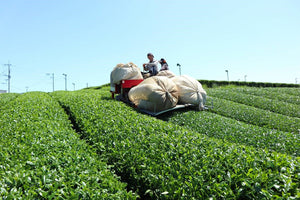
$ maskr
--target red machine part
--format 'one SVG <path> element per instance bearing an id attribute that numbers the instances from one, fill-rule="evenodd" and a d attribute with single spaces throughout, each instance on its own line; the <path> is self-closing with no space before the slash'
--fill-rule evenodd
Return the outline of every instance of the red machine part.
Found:
<path id="1" fill-rule="evenodd" d="M 128 95 L 127 94 L 131 88 L 139 84 L 144 80 L 142 79 L 136 79 L 132 80 L 122 80 L 120 84 L 116 84 L 115 87 L 115 92 L 111 91 L 112 95 L 112 98 L 114 98 L 114 94 L 119 94 L 121 93 L 124 97 Z"/>

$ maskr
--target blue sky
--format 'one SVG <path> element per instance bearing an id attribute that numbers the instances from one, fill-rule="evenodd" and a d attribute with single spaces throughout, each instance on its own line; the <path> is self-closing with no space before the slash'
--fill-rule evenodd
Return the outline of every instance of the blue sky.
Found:
<path id="1" fill-rule="evenodd" d="M 152 1 L 140 0 L 33 0 L 0 0 L 0 89 L 7 89 L 7 62 L 11 63 L 11 92 L 40 91 L 52 92 L 52 79 L 47 73 L 54 73 L 55 90 L 65 90 L 63 73 L 67 74 L 68 90 L 78 89 L 88 86 L 98 86 L 109 82 L 110 73 L 116 64 L 132 62 L 136 64 L 142 69 L 142 64 L 147 62 L 146 54 L 151 51 L 156 59 L 165 58 L 169 64 L 170 68 L 175 74 L 179 75 L 179 70 L 176 64 L 180 62 L 182 72 L 197 79 L 218 80 L 227 80 L 226 69 L 232 81 L 244 81 L 246 76 L 246 81 L 295 83 L 296 79 L 300 84 L 300 0 L 253 0 L 249 1 L 231 0 L 156 0 Z"/>

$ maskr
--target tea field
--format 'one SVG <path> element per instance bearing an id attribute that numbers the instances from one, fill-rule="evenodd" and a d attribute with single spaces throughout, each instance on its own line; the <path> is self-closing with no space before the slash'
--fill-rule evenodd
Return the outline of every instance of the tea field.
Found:
<path id="1" fill-rule="evenodd" d="M 123 103 L 112 99 L 107 85 L 97 89 L 88 89 L 76 91 L 57 91 L 49 93 L 39 92 L 30 92 L 22 94 L 0 94 L 0 199 L 213 199 L 300 199 L 300 88 L 286 88 L 226 87 L 205 89 L 213 103 L 213 108 L 202 112 L 189 109 L 177 110 L 156 118 L 146 115 Z"/>

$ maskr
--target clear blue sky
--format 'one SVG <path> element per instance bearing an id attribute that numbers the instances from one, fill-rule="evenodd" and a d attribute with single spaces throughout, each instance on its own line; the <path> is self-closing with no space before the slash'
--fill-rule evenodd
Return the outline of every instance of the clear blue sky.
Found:
<path id="1" fill-rule="evenodd" d="M 197 79 L 218 80 L 227 80 L 225 69 L 229 71 L 229 79 L 233 81 L 244 81 L 245 76 L 247 81 L 295 83 L 296 78 L 300 84 L 300 0 L 253 0 L 249 1 L 231 0 L 214 0 L 210 1 L 198 0 L 101 0 L 0 0 L 0 89 L 7 89 L 7 68 L 4 64 L 11 62 L 11 92 L 25 92 L 27 86 L 29 91 L 52 91 L 52 78 L 45 73 L 54 73 L 55 83 L 55 90 L 64 90 L 64 78 L 63 73 L 67 74 L 68 90 L 73 90 L 73 82 L 76 90 L 89 86 L 98 86 L 109 82 L 110 73 L 116 64 L 132 62 L 136 64 L 142 69 L 142 64 L 147 62 L 146 54 L 151 51 L 156 59 L 165 58 L 169 64 L 170 68 L 175 74 L 179 75 L 179 70 L 176 64 L 180 63 L 182 67 L 182 74 L 187 74 Z"/>

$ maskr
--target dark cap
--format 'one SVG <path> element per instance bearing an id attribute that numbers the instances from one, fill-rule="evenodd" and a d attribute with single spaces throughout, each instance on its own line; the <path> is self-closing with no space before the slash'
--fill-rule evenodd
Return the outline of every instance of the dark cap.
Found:
<path id="1" fill-rule="evenodd" d="M 153 57 L 155 56 L 151 53 L 148 53 L 147 56 L 153 56 Z"/>
<path id="2" fill-rule="evenodd" d="M 163 58 L 161 58 L 159 62 L 162 63 L 166 63 L 165 59 Z"/>

